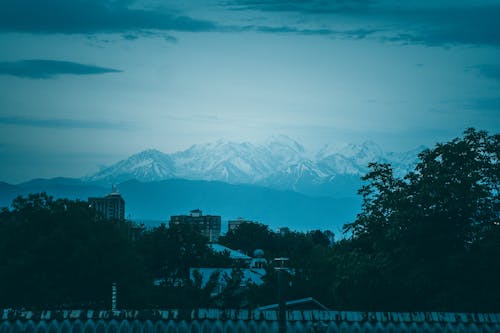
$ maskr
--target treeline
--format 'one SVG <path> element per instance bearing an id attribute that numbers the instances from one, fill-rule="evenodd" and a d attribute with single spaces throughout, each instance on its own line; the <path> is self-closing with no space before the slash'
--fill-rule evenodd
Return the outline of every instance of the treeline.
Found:
<path id="1" fill-rule="evenodd" d="M 221 238 L 220 243 L 251 255 L 255 249 L 262 249 L 269 263 L 264 285 L 240 288 L 239 266 L 224 255 L 213 253 L 206 240 L 193 225 L 179 225 L 168 228 L 164 225 L 137 233 L 137 227 L 129 222 L 107 221 L 97 218 L 85 202 L 51 198 L 44 193 L 15 198 L 10 209 L 4 208 L 0 213 L 0 307 L 53 308 L 110 308 L 112 282 L 118 283 L 118 304 L 120 308 L 196 308 L 201 307 L 248 308 L 277 303 L 277 280 L 271 259 L 288 256 L 292 274 L 287 275 L 285 298 L 313 297 L 333 309 L 392 311 L 500 311 L 500 141 L 500 136 L 470 129 L 461 137 L 422 152 L 414 170 L 404 177 L 395 177 L 389 164 L 370 164 L 371 171 L 363 177 L 365 184 L 359 191 L 363 198 L 362 211 L 354 222 L 344 225 L 344 239 L 331 244 L 331 233 L 321 231 L 277 233 L 260 224 L 246 223 Z M 199 276 L 191 280 L 188 272 L 190 267 L 233 267 L 233 277 L 222 292 L 216 294 L 216 275 L 203 289 Z M 313 226 L 315 221 L 304 221 Z"/>
<path id="2" fill-rule="evenodd" d="M 99 218 L 88 206 L 86 202 L 52 198 L 44 193 L 15 198 L 10 209 L 4 208 L 0 213 L 0 307 L 31 308 L 39 309 L 56 308 L 78 308 L 109 309 L 111 305 L 111 284 L 118 283 L 118 303 L 121 308 L 184 308 L 217 307 L 229 308 L 252 307 L 276 302 L 276 283 L 272 266 L 268 267 L 269 277 L 265 287 L 250 286 L 246 289 L 240 287 L 241 275 L 235 274 L 223 292 L 214 296 L 216 276 L 211 277 L 213 281 L 203 288 L 199 279 L 190 279 L 189 269 L 193 267 L 214 267 L 233 268 L 237 273 L 242 265 L 230 259 L 228 255 L 214 252 L 208 245 L 208 241 L 194 225 L 183 224 L 167 227 L 163 224 L 150 230 L 142 229 L 130 222 L 111 221 Z M 274 256 L 290 255 L 298 259 L 298 253 L 304 253 L 315 245 L 327 248 L 330 242 L 320 230 L 306 234 L 290 233 L 282 237 L 260 224 L 244 224 L 239 229 L 220 239 L 221 243 L 240 249 L 250 254 L 257 248 L 265 249 L 271 262 Z"/>

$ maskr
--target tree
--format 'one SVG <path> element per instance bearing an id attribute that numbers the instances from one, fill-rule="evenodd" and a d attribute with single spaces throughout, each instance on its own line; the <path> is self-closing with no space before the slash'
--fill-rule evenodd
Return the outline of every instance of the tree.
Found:
<path id="1" fill-rule="evenodd" d="M 25 198 L 19 197 L 14 200 L 11 211 L 5 209 L 0 215 L 0 301 L 2 306 L 22 306 L 43 307 L 66 306 L 102 307 L 109 306 L 111 282 L 118 282 L 121 304 L 126 304 L 131 298 L 131 291 L 140 289 L 142 268 L 124 228 L 120 224 L 103 221 L 95 222 L 86 202 L 63 199 L 56 200 L 44 193 L 32 194 Z"/>
<path id="2" fill-rule="evenodd" d="M 257 249 L 261 249 L 265 251 L 266 256 L 271 256 L 277 251 L 276 244 L 276 239 L 277 235 L 271 231 L 270 231 L 268 226 L 258 223 L 245 222 L 241 224 L 234 230 L 230 230 L 226 235 L 219 238 L 219 242 L 227 247 L 240 250 L 252 256 L 253 251 Z"/>
<path id="3" fill-rule="evenodd" d="M 479 279 L 462 274 L 463 270 L 477 269 L 477 260 L 470 260 L 496 227 L 500 214 L 499 182 L 500 172 L 500 135 L 487 135 L 487 132 L 467 129 L 462 137 L 446 143 L 437 144 L 434 148 L 423 151 L 419 156 L 419 161 L 414 170 L 402 178 L 395 178 L 390 165 L 374 163 L 370 165 L 371 171 L 362 179 L 368 183 L 358 191 L 363 197 L 362 211 L 354 222 L 345 226 L 345 231 L 351 235 L 350 248 L 362 254 L 359 263 L 367 256 L 379 261 L 374 277 L 391 279 L 390 289 L 406 296 L 407 308 L 449 308 L 465 306 L 469 298 L 468 291 L 472 290 L 486 297 L 487 293 L 486 285 L 480 291 L 474 284 Z M 387 306 L 396 305 L 387 300 Z M 383 289 L 383 284 L 379 284 L 378 290 Z M 387 290 L 388 295 L 393 294 Z"/>
<path id="4" fill-rule="evenodd" d="M 209 257 L 212 253 L 208 246 L 208 239 L 202 235 L 197 226 L 191 224 L 183 223 L 177 225 L 173 225 L 168 228 L 163 224 L 146 233 L 137 243 L 137 247 L 142 256 L 145 260 L 148 274 L 152 279 L 163 279 L 166 284 L 175 285 L 180 284 L 189 279 L 189 267 L 199 267 L 200 263 Z"/>

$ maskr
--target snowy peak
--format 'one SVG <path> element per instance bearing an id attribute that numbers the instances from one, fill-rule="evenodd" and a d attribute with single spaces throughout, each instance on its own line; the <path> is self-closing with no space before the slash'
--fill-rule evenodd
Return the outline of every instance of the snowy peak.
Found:
<path id="1" fill-rule="evenodd" d="M 292 176 L 296 181 L 303 180 L 309 180 L 314 183 L 316 182 L 320 182 L 326 178 L 330 177 L 330 174 L 317 165 L 318 164 L 310 160 L 301 160 L 300 162 L 292 165 L 287 168 L 284 173 Z"/>
<path id="2" fill-rule="evenodd" d="M 260 147 L 254 145 L 249 143 L 237 143 L 220 140 L 214 143 L 195 145 L 184 151 L 173 154 L 173 158 L 180 177 L 191 179 L 220 180 L 235 183 L 247 183 L 259 178 L 264 174 L 268 173 L 272 166 L 267 156 Z"/>
<path id="3" fill-rule="evenodd" d="M 361 175 L 365 169 L 365 165 L 359 165 L 351 158 L 346 157 L 338 153 L 336 153 L 323 158 L 317 162 L 320 167 L 328 173 L 332 175 L 339 175 L 337 174 L 346 175 Z"/>
<path id="4" fill-rule="evenodd" d="M 346 179 L 357 179 L 368 171 L 368 163 L 373 162 L 391 162 L 397 175 L 403 175 L 412 169 L 422 148 L 403 153 L 386 153 L 374 142 L 369 141 L 356 145 L 326 145 L 312 159 L 306 157 L 315 155 L 307 152 L 303 146 L 289 137 L 280 135 L 272 137 L 260 144 L 234 142 L 222 140 L 211 143 L 193 145 L 186 150 L 171 154 L 167 154 L 152 149 L 143 151 L 100 171 L 84 180 L 91 181 L 102 181 L 113 183 L 134 179 L 141 181 L 155 181 L 173 178 L 181 178 L 193 180 L 214 180 L 237 184 L 257 184 L 282 189 L 290 189 L 305 192 L 319 186 L 328 193 L 342 177 Z"/>
<path id="5" fill-rule="evenodd" d="M 357 145 L 353 144 L 348 144 L 347 146 L 340 150 L 340 153 L 347 157 L 358 158 L 363 158 L 378 157 L 383 155 L 384 153 L 380 146 L 372 141 L 366 141 L 361 144 Z"/>
<path id="6" fill-rule="evenodd" d="M 284 150 L 296 153 L 297 154 L 305 154 L 305 148 L 300 144 L 296 141 L 285 135 L 277 135 L 271 137 L 264 142 L 264 144 L 268 149 L 273 150 L 280 151 Z"/>
<path id="7" fill-rule="evenodd" d="M 338 155 L 341 150 L 347 146 L 347 144 L 335 143 L 329 143 L 331 144 L 326 144 L 319 150 L 315 156 L 316 160 L 320 160 L 326 157 L 334 155 Z"/>
<path id="8" fill-rule="evenodd" d="M 387 160 L 383 151 L 379 145 L 371 141 L 366 141 L 361 144 L 348 144 L 344 145 L 334 144 L 326 145 L 320 150 L 316 156 L 319 165 L 330 173 L 335 174 L 362 175 L 367 171 L 368 164 L 372 162 L 384 162 Z"/>
<path id="9" fill-rule="evenodd" d="M 399 153 L 391 152 L 386 154 L 387 161 L 392 164 L 395 171 L 396 176 L 403 176 L 413 169 L 416 164 L 418 159 L 418 155 L 428 147 L 421 145 L 415 149 L 405 152 L 397 152 Z"/>
<path id="10" fill-rule="evenodd" d="M 141 181 L 156 181 L 170 178 L 175 175 L 174 168 L 174 164 L 170 156 L 157 150 L 149 149 L 133 155 L 126 159 L 121 161 L 110 167 L 106 168 L 91 176 L 85 178 L 86 181 L 107 181 L 111 182 L 124 181 L 134 179 Z"/>
<path id="11" fill-rule="evenodd" d="M 323 146 L 316 155 L 317 159 L 322 159 L 332 155 L 340 155 L 347 158 L 358 159 L 364 159 L 377 158 L 384 155 L 384 153 L 381 147 L 372 141 L 366 141 L 360 144 L 338 144 L 334 143 Z"/>

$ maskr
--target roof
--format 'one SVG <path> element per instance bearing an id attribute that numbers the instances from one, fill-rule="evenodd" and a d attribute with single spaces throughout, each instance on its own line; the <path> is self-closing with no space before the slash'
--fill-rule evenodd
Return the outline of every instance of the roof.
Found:
<path id="1" fill-rule="evenodd" d="M 194 271 L 198 271 L 202 278 L 201 282 L 203 287 L 207 284 L 211 276 L 215 273 L 219 273 L 219 281 L 226 280 L 231 278 L 233 272 L 233 268 L 190 268 L 190 274 L 191 280 L 194 276 Z M 248 268 L 244 269 L 240 269 L 243 274 L 242 279 L 242 285 L 245 285 L 249 282 L 253 283 L 257 285 L 262 285 L 264 282 L 262 278 L 266 273 L 265 269 L 251 269 Z"/>
<path id="2" fill-rule="evenodd" d="M 236 250 L 234 250 L 220 244 L 214 243 L 213 244 L 209 244 L 213 251 L 223 254 L 222 253 L 226 252 L 228 253 L 230 258 L 236 260 L 251 260 L 252 258 L 241 252 Z"/>
<path id="3" fill-rule="evenodd" d="M 308 309 L 314 309 L 328 311 L 330 310 L 325 306 L 313 298 L 311 297 L 306 297 L 308 298 L 304 298 L 296 300 L 286 302 L 285 305 L 286 308 L 292 308 L 299 307 L 303 309 L 307 308 Z M 263 306 L 256 309 L 257 310 L 261 311 L 272 310 L 277 310 L 279 306 L 278 304 L 270 304 L 272 305 Z"/>

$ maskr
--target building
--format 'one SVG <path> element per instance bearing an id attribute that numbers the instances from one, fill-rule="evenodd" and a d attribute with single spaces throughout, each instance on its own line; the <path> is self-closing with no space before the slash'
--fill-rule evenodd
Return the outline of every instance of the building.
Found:
<path id="1" fill-rule="evenodd" d="M 202 210 L 197 209 L 190 211 L 190 215 L 185 215 L 171 216 L 169 224 L 170 226 L 183 223 L 192 224 L 199 226 L 202 234 L 209 239 L 209 242 L 216 242 L 221 234 L 221 216 L 203 215 Z"/>
<path id="2" fill-rule="evenodd" d="M 235 276 L 235 274 L 239 274 L 240 280 L 239 288 L 246 288 L 251 285 L 255 285 L 259 286 L 264 284 L 264 277 L 266 273 L 265 269 L 234 268 L 190 268 L 190 278 L 193 283 L 199 278 L 201 283 L 200 287 L 205 288 L 215 275 L 217 275 L 216 283 L 214 289 L 211 293 L 211 296 L 214 297 L 222 293 L 229 283 Z"/>
<path id="3" fill-rule="evenodd" d="M 232 260 L 246 266 L 250 265 L 251 261 L 252 261 L 252 257 L 249 256 L 240 251 L 234 250 L 220 244 L 214 243 L 208 245 L 215 252 L 219 254 L 226 255 Z"/>
<path id="4" fill-rule="evenodd" d="M 246 223 L 258 223 L 254 221 L 247 220 L 241 217 L 239 217 L 235 220 L 229 220 L 228 223 L 228 232 L 232 231 L 238 228 L 241 224 Z"/>
<path id="5" fill-rule="evenodd" d="M 260 285 L 264 284 L 264 277 L 267 273 L 265 267 L 268 264 L 264 257 L 264 251 L 259 249 L 255 250 L 253 258 L 239 251 L 228 248 L 220 244 L 211 244 L 210 246 L 213 251 L 222 254 L 226 254 L 233 262 L 232 267 L 198 267 L 190 268 L 190 278 L 194 283 L 198 278 L 201 283 L 201 287 L 204 289 L 216 274 L 217 276 L 215 287 L 211 295 L 213 297 L 219 295 L 227 286 L 230 280 L 235 278 L 235 273 L 239 275 L 240 282 L 239 287 L 246 288 L 251 285 Z"/>
<path id="6" fill-rule="evenodd" d="M 285 302 L 285 307 L 287 311 L 299 310 L 300 311 L 308 310 L 325 311 L 330 311 L 330 309 L 325 306 L 315 299 L 311 297 L 310 297 L 300 299 L 296 300 Z M 272 305 L 262 306 L 254 310 L 261 311 L 277 311 L 279 308 L 279 304 L 270 304 Z"/>
<path id="7" fill-rule="evenodd" d="M 277 229 L 277 233 L 281 236 L 284 236 L 290 233 L 290 228 L 288 227 L 280 227 Z"/>
<path id="8" fill-rule="evenodd" d="M 125 220 L 125 202 L 121 195 L 115 190 L 111 193 L 110 193 L 104 197 L 89 197 L 88 199 L 89 207 L 95 210 L 98 216 L 108 220 L 117 220 L 121 221 Z"/>

